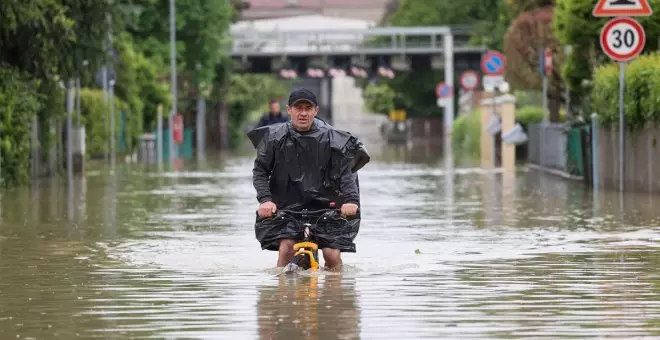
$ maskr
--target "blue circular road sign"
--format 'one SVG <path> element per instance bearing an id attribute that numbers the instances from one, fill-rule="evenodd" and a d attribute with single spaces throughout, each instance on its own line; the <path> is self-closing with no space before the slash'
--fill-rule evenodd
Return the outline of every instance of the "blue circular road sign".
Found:
<path id="1" fill-rule="evenodd" d="M 451 97 L 452 95 L 451 86 L 445 83 L 438 83 L 436 87 L 436 95 L 438 98 L 442 98 Z"/>
<path id="2" fill-rule="evenodd" d="M 490 51 L 484 55 L 481 61 L 481 67 L 484 74 L 489 75 L 500 75 L 504 73 L 505 62 L 505 58 L 503 54 L 499 52 L 495 51 Z"/>

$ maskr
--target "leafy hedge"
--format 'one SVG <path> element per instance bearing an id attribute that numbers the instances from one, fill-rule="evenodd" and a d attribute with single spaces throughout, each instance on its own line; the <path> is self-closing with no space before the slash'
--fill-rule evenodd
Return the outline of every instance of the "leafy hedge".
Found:
<path id="1" fill-rule="evenodd" d="M 107 123 L 103 102 L 103 95 L 102 90 L 83 88 L 81 91 L 81 124 L 85 124 L 86 142 L 86 151 L 88 155 L 102 155 L 107 144 L 109 136 L 109 125 L 110 127 L 109 116 Z M 115 127 L 116 136 L 119 136 L 121 124 L 120 121 L 120 112 L 128 108 L 127 104 L 115 96 Z M 127 140 L 134 138 L 135 129 L 132 129 L 127 126 Z M 120 143 L 115 143 L 117 148 Z"/>
<path id="2" fill-rule="evenodd" d="M 632 130 L 642 127 L 648 122 L 660 123 L 660 54 L 654 53 L 647 55 L 643 55 L 626 65 L 625 74 L 624 109 L 627 127 Z M 619 63 L 611 63 L 595 69 L 592 93 L 592 108 L 599 116 L 599 120 L 604 126 L 618 125 L 619 117 Z"/>
<path id="3" fill-rule="evenodd" d="M 385 83 L 381 83 L 379 84 L 370 84 L 366 86 L 363 95 L 366 109 L 371 112 L 387 115 L 394 107 L 394 101 L 397 94 Z"/>
<path id="4" fill-rule="evenodd" d="M 544 112 L 542 107 L 536 106 L 525 106 L 516 110 L 516 121 L 524 125 L 538 123 L 542 121 L 544 116 Z"/>
<path id="5" fill-rule="evenodd" d="M 452 129 L 453 148 L 462 152 L 472 155 L 480 155 L 480 135 L 481 131 L 480 122 L 480 110 L 475 110 L 467 114 L 460 115 L 454 122 Z"/>
<path id="6" fill-rule="evenodd" d="M 609 62 L 609 58 L 602 51 L 599 45 L 598 38 L 604 24 L 612 18 L 594 18 L 591 13 L 594 8 L 596 1 L 592 0 L 554 0 L 555 6 L 553 21 L 554 33 L 562 45 L 573 45 L 573 53 L 567 57 L 561 71 L 562 77 L 568 84 L 571 90 L 571 105 L 574 112 L 578 112 L 585 116 L 589 116 L 594 110 L 589 101 L 589 92 L 594 90 L 586 80 L 592 79 L 596 67 L 602 63 Z M 655 10 L 651 16 L 635 18 L 645 28 L 646 41 L 644 52 L 650 52 L 658 50 L 660 34 L 660 11 Z M 651 8 L 660 8 L 660 0 L 649 0 Z"/>
<path id="7" fill-rule="evenodd" d="M 29 182 L 30 172 L 30 127 L 32 119 L 41 108 L 41 97 L 38 93 L 38 83 L 12 68 L 0 65 L 0 159 L 1 171 L 0 176 L 2 186 L 6 187 Z"/>

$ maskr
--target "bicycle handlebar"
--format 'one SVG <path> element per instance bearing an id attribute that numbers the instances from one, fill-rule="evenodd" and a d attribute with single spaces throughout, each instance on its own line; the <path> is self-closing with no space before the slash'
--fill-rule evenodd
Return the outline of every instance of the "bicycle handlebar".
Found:
<path id="1" fill-rule="evenodd" d="M 315 214 L 327 212 L 338 212 L 341 210 L 337 208 L 327 208 L 329 209 L 309 210 L 294 210 L 278 209 L 275 213 L 281 212 L 295 214 Z"/>

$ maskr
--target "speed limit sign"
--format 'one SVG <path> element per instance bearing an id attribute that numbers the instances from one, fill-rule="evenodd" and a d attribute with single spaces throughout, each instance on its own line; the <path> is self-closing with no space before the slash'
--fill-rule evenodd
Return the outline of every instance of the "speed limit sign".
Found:
<path id="1" fill-rule="evenodd" d="M 646 38 L 644 28 L 634 19 L 627 17 L 617 17 L 608 22 L 601 31 L 600 40 L 601 47 L 606 54 L 612 59 L 621 62 L 625 62 L 631 60 L 640 54 L 644 47 Z"/>
<path id="2" fill-rule="evenodd" d="M 462 88 L 467 91 L 470 91 L 474 90 L 477 86 L 479 82 L 478 74 L 474 71 L 465 71 L 461 76 L 460 81 Z"/>

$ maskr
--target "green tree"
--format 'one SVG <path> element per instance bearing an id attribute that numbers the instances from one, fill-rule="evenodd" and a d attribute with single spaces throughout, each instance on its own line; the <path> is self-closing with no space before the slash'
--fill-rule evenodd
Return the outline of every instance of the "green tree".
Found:
<path id="1" fill-rule="evenodd" d="M 176 9 L 177 71 L 181 74 L 186 73 L 195 75 L 198 82 L 210 84 L 215 78 L 215 69 L 222 56 L 224 48 L 228 46 L 227 34 L 232 14 L 232 6 L 226 0 L 190 0 L 176 2 Z M 136 44 L 146 56 L 155 58 L 160 65 L 169 65 L 170 51 L 169 38 L 170 34 L 169 23 L 169 2 L 157 0 L 134 0 L 135 9 L 127 26 L 127 31 L 133 35 Z M 185 86 L 179 86 L 181 94 L 186 92 Z"/>
<path id="2" fill-rule="evenodd" d="M 99 65 L 104 57 L 102 44 L 105 33 L 110 28 L 105 14 L 117 13 L 118 7 L 105 1 L 51 0 L 34 0 L 30 1 L 0 1 L 0 46 L 2 46 L 1 60 L 34 77 L 41 79 L 48 79 L 54 76 L 71 77 L 80 66 L 81 59 L 85 58 L 92 65 Z"/>
<path id="3" fill-rule="evenodd" d="M 387 115 L 394 107 L 394 102 L 396 94 L 388 85 L 387 83 L 374 84 L 376 83 L 367 85 L 364 95 L 365 99 L 365 105 L 368 110 L 372 112 Z"/>
<path id="4" fill-rule="evenodd" d="M 422 0 L 401 0 L 396 4 L 390 4 L 384 16 L 383 24 L 394 26 L 469 26 L 471 30 L 471 42 L 477 45 L 485 45 L 491 48 L 501 49 L 503 36 L 509 21 L 508 8 L 502 0 L 474 0 L 452 1 Z M 438 82 L 444 81 L 444 72 L 440 71 L 418 70 L 407 72 L 401 72 L 392 80 L 384 81 L 398 94 L 409 109 L 409 116 L 439 116 L 444 111 L 436 105 L 435 87 Z"/>
<path id="5" fill-rule="evenodd" d="M 507 80 L 511 83 L 514 89 L 521 89 L 542 91 L 542 78 L 539 72 L 539 51 L 549 47 L 553 53 L 553 71 L 549 78 L 548 94 L 550 113 L 550 120 L 554 122 L 559 121 L 559 104 L 563 101 L 562 92 L 562 84 L 559 67 L 556 65 L 561 65 L 562 53 L 559 44 L 552 31 L 552 25 L 553 9 L 551 5 L 546 7 L 534 9 L 523 13 L 513 21 L 505 36 L 504 45 L 504 53 L 507 59 L 507 63 L 516 67 L 508 67 L 506 71 Z"/>
<path id="6" fill-rule="evenodd" d="M 400 0 L 397 6 L 387 7 L 394 12 L 384 14 L 387 19 L 383 24 L 395 26 L 436 26 L 440 25 L 467 26 L 472 28 L 473 42 L 478 45 L 484 44 L 491 48 L 501 48 L 503 35 L 509 22 L 508 8 L 502 0 L 473 0 L 451 1 L 423 0 Z"/>
<path id="7" fill-rule="evenodd" d="M 29 175 L 30 138 L 29 130 L 30 122 L 40 108 L 41 97 L 37 91 L 38 83 L 25 74 L 13 69 L 6 65 L 0 64 L 0 144 L 1 184 L 5 187 L 27 182 Z"/>
<path id="8" fill-rule="evenodd" d="M 107 14 L 116 15 L 119 10 L 118 3 L 103 1 L 59 0 L 32 0 L 28 1 L 0 1 L 0 59 L 7 82 L 15 81 L 19 89 L 7 85 L 1 88 L 0 94 L 5 100 L 0 119 L 5 122 L 3 136 L 3 156 L 13 160 L 2 164 L 4 183 L 20 184 L 27 181 L 29 170 L 30 125 L 32 117 L 38 116 L 40 129 L 44 133 L 40 144 L 42 152 L 48 152 L 52 143 L 58 142 L 59 136 L 50 133 L 52 127 L 61 122 L 64 111 L 64 92 L 60 85 L 77 75 L 83 60 L 87 61 L 90 68 L 96 68 L 107 57 L 103 47 L 104 36 L 110 28 L 110 22 L 106 19 Z M 24 105 L 15 105 L 16 100 L 25 101 Z M 38 101 L 40 105 L 34 105 L 33 101 Z"/>
<path id="9" fill-rule="evenodd" d="M 98 156 L 102 155 L 109 139 L 109 131 L 105 113 L 109 111 L 108 107 L 104 107 L 102 90 L 83 88 L 81 91 L 81 121 L 85 126 L 87 137 L 86 150 L 89 156 Z M 117 127 L 120 117 L 120 112 L 127 111 L 129 105 L 117 96 L 114 98 L 115 106 L 115 123 Z M 119 129 L 115 129 L 117 138 L 119 135 Z"/>
<path id="10" fill-rule="evenodd" d="M 121 33 L 115 45 L 119 56 L 119 64 L 117 68 L 117 79 L 115 87 L 115 93 L 117 97 L 126 103 L 127 130 L 127 142 L 129 149 L 137 140 L 137 138 L 142 131 L 143 123 L 143 115 L 144 103 L 142 99 L 142 84 L 138 80 L 138 56 L 129 38 L 125 33 Z M 153 78 L 152 82 L 157 81 Z"/>
<path id="11" fill-rule="evenodd" d="M 571 91 L 571 101 L 582 114 L 588 117 L 592 110 L 588 102 L 588 95 L 591 90 L 591 80 L 594 69 L 610 60 L 603 52 L 599 44 L 599 37 L 604 24 L 612 18 L 597 18 L 591 15 L 596 3 L 592 0 L 557 0 L 554 12 L 553 27 L 555 35 L 562 45 L 571 45 L 573 51 L 562 68 L 562 74 Z M 660 12 L 656 11 L 649 17 L 641 17 L 636 19 L 645 27 L 646 37 L 646 45 L 644 52 L 658 50 L 658 38 L 660 38 Z M 660 0 L 649 0 L 651 8 L 660 8 Z"/>

